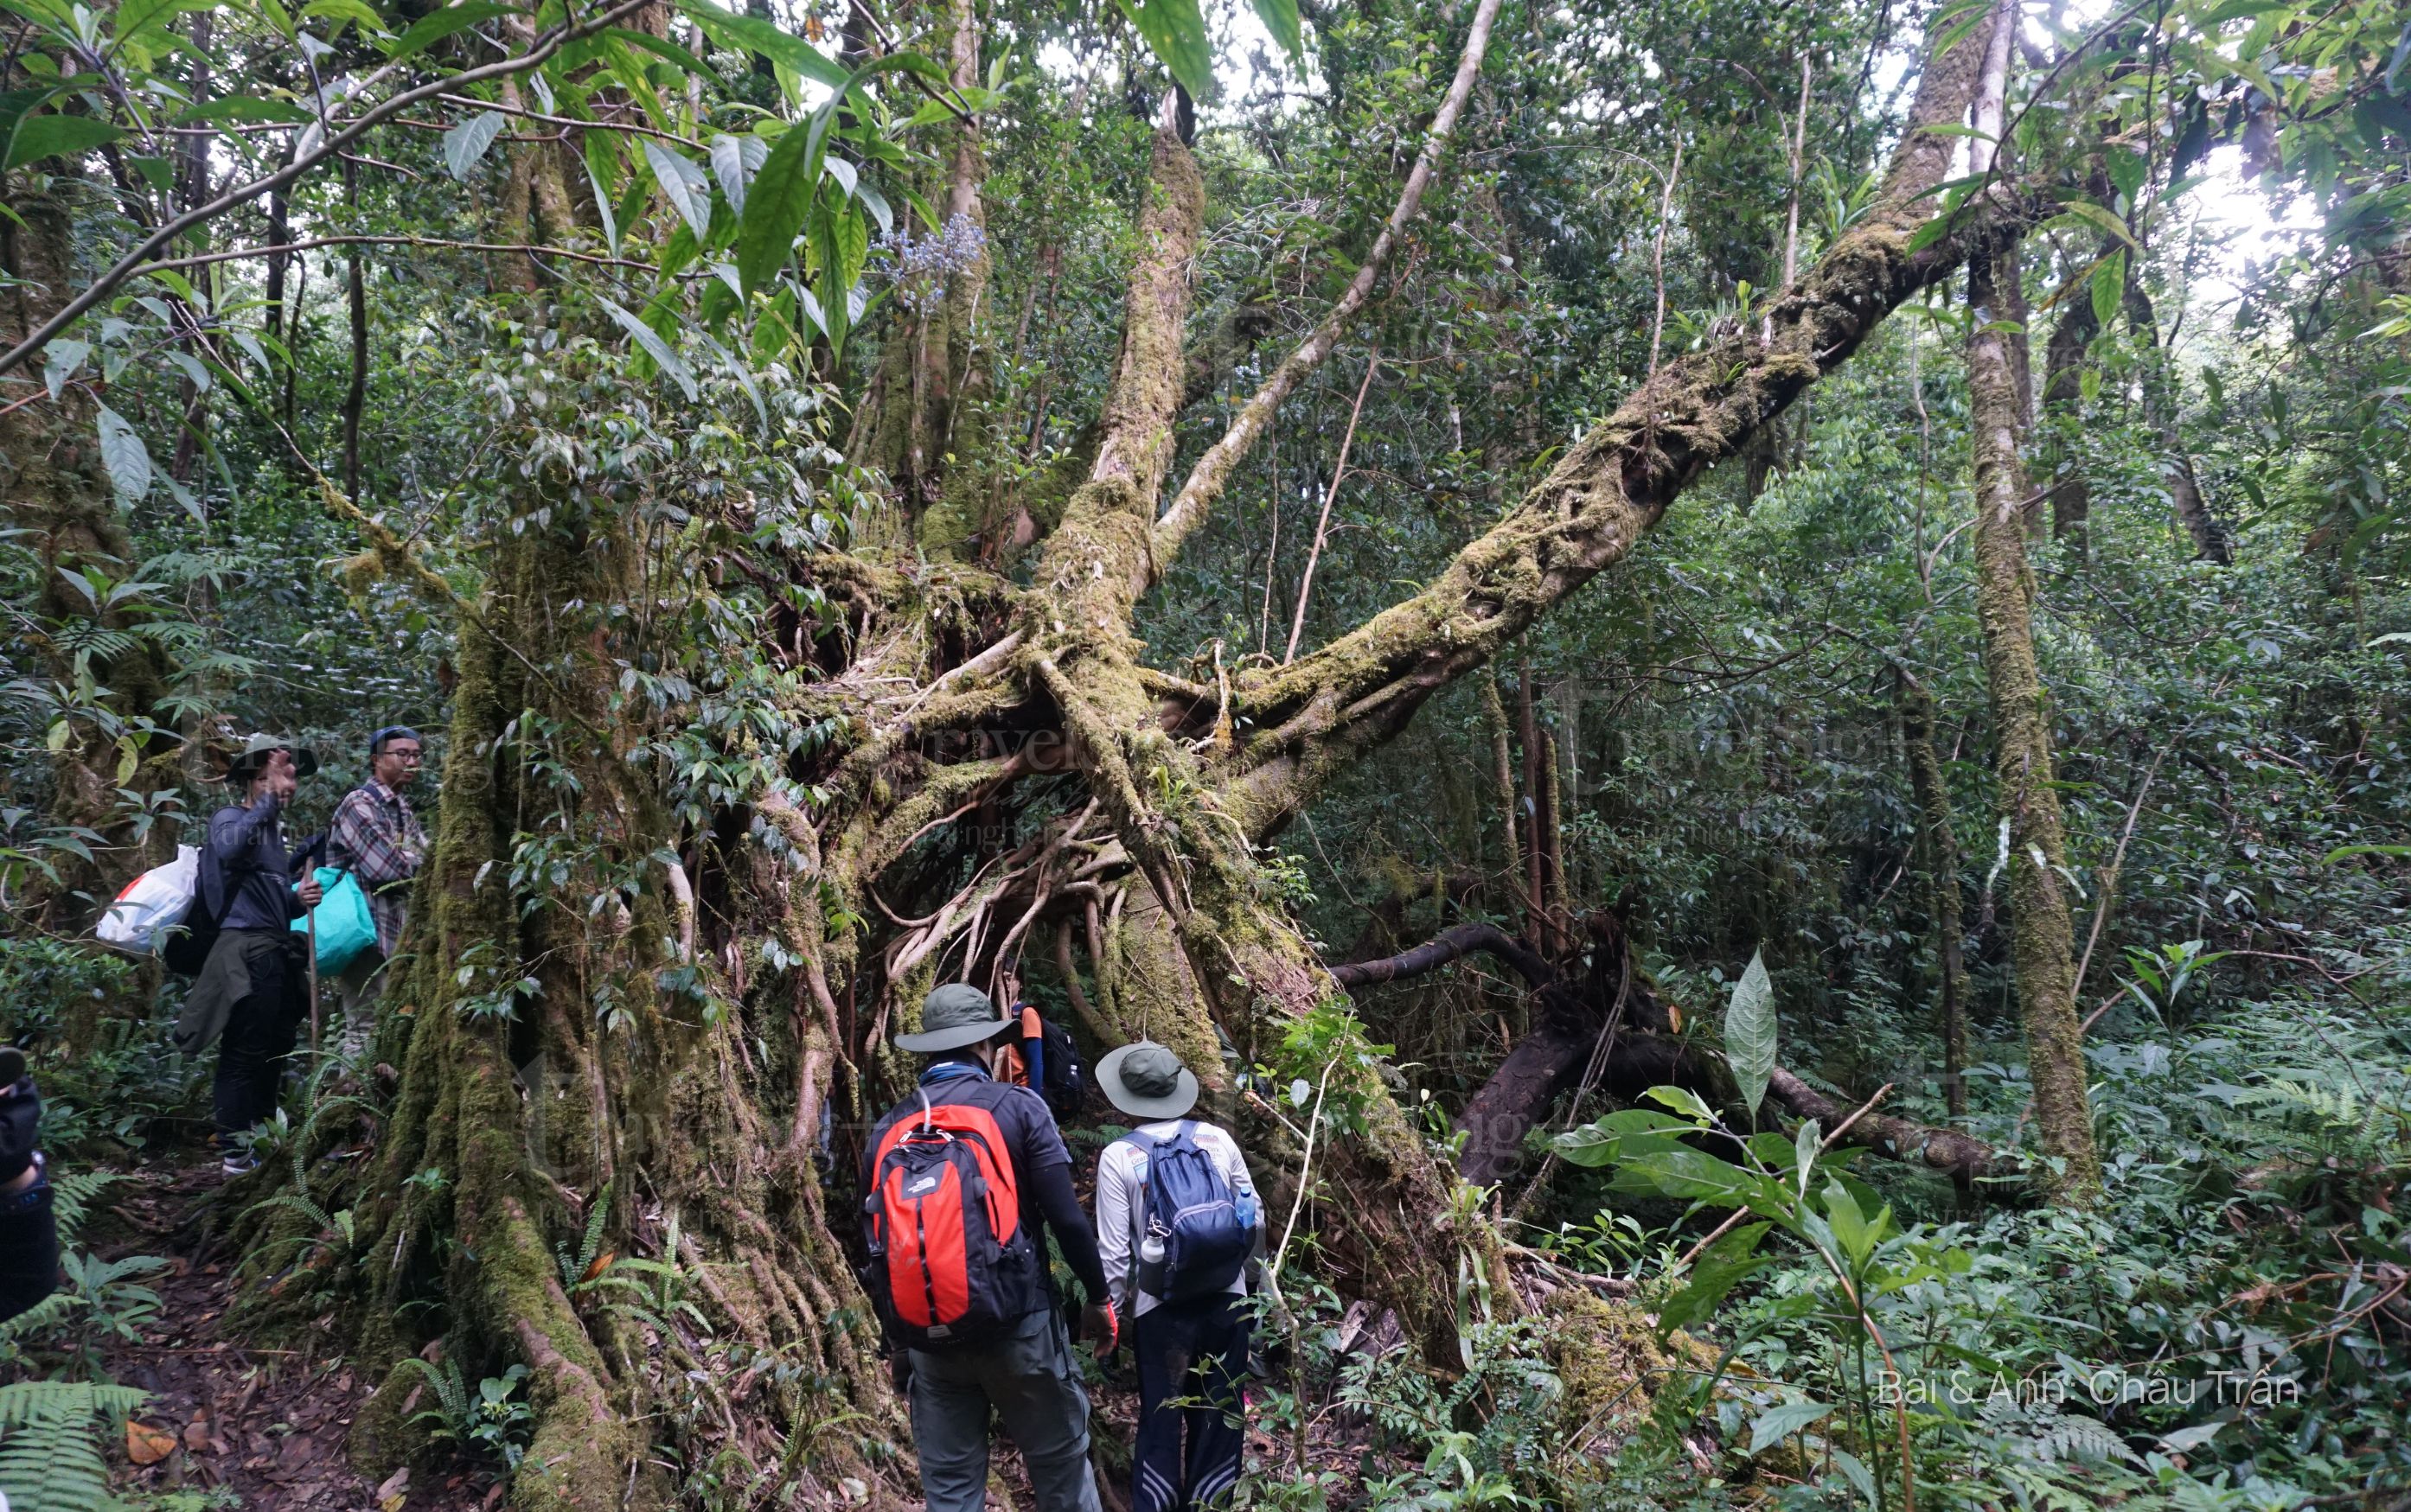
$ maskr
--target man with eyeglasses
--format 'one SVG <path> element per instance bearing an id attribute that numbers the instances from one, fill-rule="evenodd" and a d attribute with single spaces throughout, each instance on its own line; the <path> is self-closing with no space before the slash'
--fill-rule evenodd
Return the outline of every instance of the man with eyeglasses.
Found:
<path id="1" fill-rule="evenodd" d="M 330 822 L 329 861 L 357 878 L 367 896 L 377 938 L 375 951 L 363 951 L 340 978 L 342 1022 L 339 1054 L 348 1060 L 358 1061 L 373 1040 L 386 967 L 406 925 L 409 885 L 424 863 L 428 848 L 426 836 L 403 792 L 419 775 L 423 747 L 416 731 L 404 726 L 387 726 L 371 735 L 371 778 L 342 799 Z"/>

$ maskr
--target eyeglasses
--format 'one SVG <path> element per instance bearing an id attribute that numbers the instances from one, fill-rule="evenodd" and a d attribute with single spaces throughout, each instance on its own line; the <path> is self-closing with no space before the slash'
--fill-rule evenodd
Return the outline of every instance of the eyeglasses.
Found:
<path id="1" fill-rule="evenodd" d="M 405 763 L 417 764 L 423 761 L 422 753 L 417 748 L 407 748 L 388 747 L 382 754 L 390 756 Z"/>

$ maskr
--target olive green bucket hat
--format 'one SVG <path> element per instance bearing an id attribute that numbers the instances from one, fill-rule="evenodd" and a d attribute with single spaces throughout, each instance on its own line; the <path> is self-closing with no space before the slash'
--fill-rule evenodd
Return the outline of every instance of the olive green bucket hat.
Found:
<path id="1" fill-rule="evenodd" d="M 1140 1041 L 1111 1052 L 1097 1065 L 1096 1078 L 1116 1108 L 1132 1116 L 1148 1119 L 1175 1119 L 1185 1115 L 1196 1103 L 1201 1084 L 1169 1047 L 1151 1041 Z"/>
<path id="2" fill-rule="evenodd" d="M 318 769 L 317 759 L 309 749 L 287 737 L 270 734 L 255 734 L 246 738 L 241 750 L 229 763 L 226 778 L 226 782 L 238 785 L 248 781 L 265 763 L 271 753 L 279 749 L 290 750 L 293 758 L 295 777 L 304 778 L 313 776 Z"/>
<path id="3" fill-rule="evenodd" d="M 985 1042 L 1016 1026 L 1015 1022 L 1000 1014 L 987 994 L 970 984 L 957 982 L 941 985 L 928 994 L 922 1006 L 922 1028 L 918 1033 L 898 1034 L 895 1042 L 899 1049 L 917 1054 L 941 1054 Z"/>

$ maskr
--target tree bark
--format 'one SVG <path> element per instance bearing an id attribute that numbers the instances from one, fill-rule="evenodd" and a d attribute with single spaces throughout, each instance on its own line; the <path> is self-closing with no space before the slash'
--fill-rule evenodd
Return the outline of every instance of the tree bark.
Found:
<path id="1" fill-rule="evenodd" d="M 1939 979 L 1938 1024 L 1943 1049 L 1943 1085 L 1948 1114 L 1954 1120 L 1965 1115 L 1966 1013 L 1969 993 L 1963 953 L 1965 933 L 1960 889 L 1960 861 L 1950 795 L 1935 743 L 1933 705 L 1926 689 L 1904 670 L 1899 675 L 1898 704 L 1904 748 L 1918 819 L 1918 850 L 1925 870 Z"/>
<path id="2" fill-rule="evenodd" d="M 914 304 L 898 300 L 847 445 L 849 459 L 887 476 L 904 525 L 926 550 L 947 557 L 965 556 L 990 527 L 985 506 L 989 491 L 986 473 L 967 460 L 948 466 L 950 438 L 976 436 L 984 424 L 988 385 L 976 338 L 991 270 L 982 192 L 987 168 L 977 118 L 943 122 L 936 127 L 938 168 L 924 183 L 946 220 L 923 234 L 944 248 L 943 293 Z M 939 33 L 928 45 L 946 58 L 952 84 L 960 91 L 980 86 L 982 37 L 975 0 L 946 0 Z"/>
<path id="3" fill-rule="evenodd" d="M 89 858 L 68 849 L 51 852 L 51 876 L 35 876 L 23 907 L 41 926 L 66 933 L 84 928 L 128 877 L 171 852 L 172 826 L 153 823 L 152 796 L 178 785 L 178 740 L 152 718 L 168 689 L 168 667 L 157 643 L 144 636 L 133 605 L 105 606 L 110 585 L 140 578 L 139 565 L 101 458 L 90 371 L 50 400 L 37 375 L 0 404 L 0 492 L 13 527 L 29 532 L 40 576 L 34 609 L 51 675 L 66 695 L 52 720 L 66 728 L 51 757 L 48 820 L 59 829 L 89 832 Z M 50 319 L 77 287 L 73 260 L 76 180 L 60 178 L 45 195 L 19 196 L 0 225 L 0 264 L 9 283 L 0 293 L 0 345 L 14 345 Z"/>
<path id="4" fill-rule="evenodd" d="M 2090 484 L 2071 441 L 2082 398 L 2083 359 L 2099 327 L 2087 290 L 2079 290 L 2068 299 L 2047 342 L 2042 406 L 2051 439 L 2045 452 L 2053 536 L 2081 556 L 2088 550 Z"/>
<path id="5" fill-rule="evenodd" d="M 2059 1167 L 2050 1179 L 2056 1197 L 2083 1203 L 2098 1193 L 2099 1175 L 2086 1092 L 2086 1070 L 2075 1003 L 2067 844 L 2054 778 L 2048 701 L 2035 652 L 2031 618 L 2035 585 L 2025 556 L 2024 504 L 2027 490 L 2017 450 L 2016 391 L 2005 339 L 1984 320 L 1999 284 L 2016 276 L 2015 248 L 1970 268 L 1970 299 L 1978 313 L 1966 352 L 1975 458 L 1975 552 L 1980 621 L 1995 735 L 1996 805 L 2009 828 L 2009 890 L 2013 963 L 2041 1144 Z"/>
<path id="6" fill-rule="evenodd" d="M 2124 301 L 2130 324 L 2148 349 L 2142 385 L 2146 420 L 2156 434 L 2163 480 L 2169 493 L 2172 516 L 2191 542 L 2198 559 L 2224 566 L 2232 564 L 2232 548 L 2226 530 L 2208 504 L 2180 424 L 2180 401 L 2170 351 L 2164 346 L 2153 302 L 2141 286 L 2140 269 L 2130 270 Z"/>

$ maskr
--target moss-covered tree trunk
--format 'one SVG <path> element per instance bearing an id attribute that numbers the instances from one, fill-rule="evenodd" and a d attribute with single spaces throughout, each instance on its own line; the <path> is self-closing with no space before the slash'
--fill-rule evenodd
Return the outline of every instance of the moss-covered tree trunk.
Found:
<path id="1" fill-rule="evenodd" d="M 1965 1116 L 1968 987 L 1963 948 L 1965 928 L 1960 890 L 1960 855 L 1953 825 L 1952 806 L 1936 744 L 1932 699 L 1926 689 L 1904 670 L 1899 674 L 1898 708 L 1906 763 L 1909 770 L 1918 825 L 1917 850 L 1926 874 L 1931 926 L 1935 938 L 1939 983 L 1937 1018 L 1943 1051 L 1943 1086 L 1947 1110 L 1953 1120 Z"/>
<path id="2" fill-rule="evenodd" d="M 1279 402 L 1344 333 L 1336 315 L 1283 363 L 1159 515 L 1189 363 L 1183 342 L 1206 199 L 1197 163 L 1170 122 L 1154 137 L 1118 358 L 1084 476 L 1030 560 L 1028 585 L 908 542 L 752 564 L 826 593 L 828 633 L 783 653 L 784 712 L 826 733 L 699 823 L 674 822 L 649 745 L 662 718 L 625 691 L 648 606 L 703 595 L 721 559 L 679 545 L 712 521 L 652 530 L 642 485 L 531 433 L 521 508 L 495 530 L 485 589 L 461 611 L 461 676 L 435 858 L 418 889 L 416 964 L 386 996 L 400 1014 L 379 1048 L 402 1081 L 355 1201 L 357 1243 L 321 1243 L 311 1263 L 364 1289 L 375 1358 L 394 1367 L 357 1441 L 373 1457 L 395 1453 L 431 1348 L 473 1382 L 513 1362 L 532 1369 L 539 1421 L 512 1498 L 530 1510 L 663 1501 L 659 1451 L 814 1502 L 899 1448 L 897 1407 L 872 1363 L 869 1316 L 845 1266 L 853 1139 L 910 1081 L 887 1045 L 937 979 L 1010 984 L 1046 940 L 1089 942 L 1093 1017 L 1112 1036 L 1167 1040 L 1233 1107 L 1221 1050 L 1327 1083 L 1321 1239 L 1337 1287 L 1394 1307 L 1435 1356 L 1451 1350 L 1465 1307 L 1519 1308 L 1494 1233 L 1400 1100 L 1257 850 L 1338 771 L 1625 552 L 1682 488 L 1856 347 L 1894 305 L 2024 218 L 2014 193 L 1988 196 L 1930 248 L 1907 244 L 1950 162 L 1951 139 L 1912 129 L 1882 207 L 1773 306 L 1763 326 L 1666 367 L 1425 592 L 1288 669 L 1194 684 L 1145 664 L 1133 616 Z M 1927 67 L 1914 125 L 1956 121 L 1975 71 L 1965 42 Z M 1470 85 L 1464 65 L 1379 246 L 1395 242 Z M 590 1223 L 599 1244 L 695 1309 L 635 1304 L 607 1266 L 576 1264 Z M 1245 1136 L 1283 1164 L 1280 1126 L 1261 1120 Z M 1498 0 L 1484 0 L 1466 48 L 1472 64 Z"/>
<path id="3" fill-rule="evenodd" d="M 1997 812 L 2008 826 L 2008 867 L 2012 959 L 2042 1150 L 2058 1164 L 2051 1185 L 2063 1200 L 2086 1201 L 2099 1187 L 2099 1169 L 2090 1121 L 2085 1064 L 2076 1007 L 2067 839 L 2054 778 L 2049 701 L 2035 651 L 2032 620 L 2035 582 L 2026 559 L 2025 480 L 2017 447 L 2017 392 L 2004 334 L 1988 319 L 1998 287 L 2018 276 L 2014 248 L 1970 268 L 1970 298 L 1975 313 L 1966 356 L 1974 443 L 1976 520 L 1973 532 L 1980 625 L 1995 729 Z"/>
<path id="4" fill-rule="evenodd" d="M 90 369 L 51 398 L 38 372 L 20 373 L 0 397 L 0 493 L 10 527 L 28 532 L 41 578 L 33 608 L 57 699 L 52 714 L 50 823 L 80 836 L 78 847 L 48 852 L 53 875 L 33 879 L 29 912 L 45 927 L 69 933 L 86 928 L 124 881 L 172 850 L 173 825 L 152 823 L 157 799 L 178 784 L 178 740 L 153 722 L 153 710 L 168 690 L 168 667 L 156 643 L 139 633 L 139 598 L 115 599 L 112 589 L 141 577 L 121 503 L 104 463 Z M 0 222 L 0 343 L 14 345 L 51 318 L 78 286 L 73 246 L 78 181 L 56 178 L 43 193 L 17 196 Z"/>

